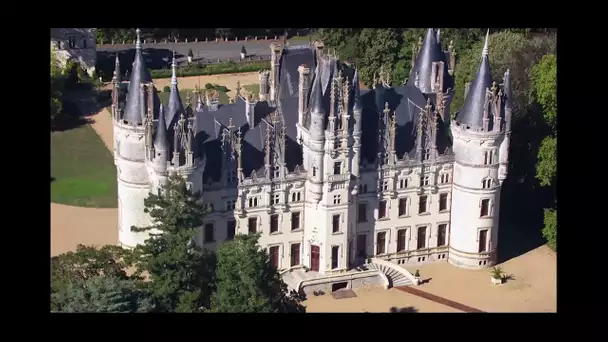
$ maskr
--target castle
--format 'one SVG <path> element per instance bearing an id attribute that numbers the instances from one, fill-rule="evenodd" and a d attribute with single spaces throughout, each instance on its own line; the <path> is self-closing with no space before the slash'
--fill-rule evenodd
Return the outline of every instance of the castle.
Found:
<path id="1" fill-rule="evenodd" d="M 197 94 L 184 105 L 179 93 L 174 58 L 170 97 L 166 107 L 161 104 L 143 58 L 138 30 L 135 59 L 124 101 L 120 89 L 120 66 L 117 58 L 112 105 L 118 186 L 119 220 L 119 242 L 126 247 L 132 247 L 146 240 L 148 233 L 132 232 L 130 227 L 150 225 L 150 218 L 144 212 L 144 198 L 161 187 L 171 172 L 183 175 L 192 191 L 201 191 L 204 204 L 212 210 L 205 217 L 197 243 L 211 249 L 239 234 L 261 233 L 259 244 L 268 250 L 271 262 L 281 271 L 301 268 L 319 277 L 346 274 L 373 259 L 384 266 L 376 268 L 395 270 L 412 278 L 405 268 L 423 263 L 445 261 L 463 268 L 481 268 L 495 264 L 497 245 L 500 189 L 507 172 L 511 111 L 509 70 L 505 73 L 502 85 L 494 82 L 490 73 L 487 36 L 476 77 L 467 86 L 463 108 L 452 119 L 448 110 L 453 96 L 454 49 L 441 50 L 440 32 L 429 28 L 426 36 L 415 48 L 411 75 L 404 85 L 391 87 L 384 74 L 377 77 L 371 90 L 360 90 L 356 67 L 327 52 L 321 42 L 299 46 L 271 45 L 271 69 L 259 72 L 259 96 L 255 97 L 238 88 L 233 103 L 221 106 L 213 93 Z"/>

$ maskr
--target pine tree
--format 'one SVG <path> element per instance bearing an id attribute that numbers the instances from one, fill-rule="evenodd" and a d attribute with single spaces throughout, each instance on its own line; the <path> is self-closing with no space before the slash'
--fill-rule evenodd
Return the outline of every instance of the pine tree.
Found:
<path id="1" fill-rule="evenodd" d="M 164 312 L 196 312 L 208 306 L 211 293 L 213 289 L 215 258 L 213 254 L 196 246 L 195 240 L 203 221 L 206 211 L 202 205 L 200 193 L 194 193 L 187 188 L 186 182 L 179 174 L 172 174 L 163 188 L 158 194 L 152 194 L 144 200 L 145 212 L 151 214 L 154 224 L 148 227 L 131 227 L 134 232 L 150 231 L 150 238 L 142 245 L 138 245 L 133 252 L 139 271 L 148 273 L 150 281 L 146 285 L 157 311 Z"/>
<path id="2" fill-rule="evenodd" d="M 270 264 L 268 255 L 264 249 L 260 249 L 257 243 L 259 235 L 237 235 L 234 240 L 221 244 L 218 250 L 217 259 L 217 288 L 212 297 L 212 312 L 226 312 L 235 313 L 239 312 L 252 313 L 277 312 L 304 312 L 304 307 L 300 304 L 301 298 L 294 292 L 287 294 L 287 286 L 282 280 L 276 269 Z"/>

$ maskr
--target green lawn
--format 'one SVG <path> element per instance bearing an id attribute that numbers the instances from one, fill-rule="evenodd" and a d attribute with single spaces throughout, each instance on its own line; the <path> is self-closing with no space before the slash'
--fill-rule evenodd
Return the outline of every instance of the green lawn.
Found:
<path id="1" fill-rule="evenodd" d="M 164 106 L 166 106 L 169 98 L 170 92 L 159 92 L 158 94 L 160 99 Z M 220 104 L 229 104 L 229 97 L 226 93 L 222 92 L 218 92 L 219 100 Z M 179 93 L 183 103 L 185 107 L 186 105 L 186 101 L 188 92 L 193 92 L 193 90 L 191 89 L 182 89 Z M 195 107 L 197 103 L 192 103 L 192 106 Z M 191 101 L 195 101 L 194 99 Z"/>
<path id="2" fill-rule="evenodd" d="M 75 206 L 117 208 L 117 194 L 116 171 L 113 161 L 113 156 L 90 125 L 84 125 L 65 131 L 51 132 L 51 202 Z"/>
<path id="3" fill-rule="evenodd" d="M 248 85 L 244 85 L 243 87 L 255 97 L 253 98 L 258 98 L 259 90 L 259 84 L 252 84 Z"/>

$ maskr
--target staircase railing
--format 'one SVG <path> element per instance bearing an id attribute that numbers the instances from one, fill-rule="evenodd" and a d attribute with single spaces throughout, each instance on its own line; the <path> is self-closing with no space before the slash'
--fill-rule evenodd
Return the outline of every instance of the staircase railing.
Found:
<path id="1" fill-rule="evenodd" d="M 417 284 L 417 280 L 415 278 L 410 272 L 403 268 L 399 266 L 389 262 L 379 259 L 375 258 L 371 258 L 371 262 L 379 265 L 383 265 L 394 270 L 395 270 L 403 275 L 407 278 L 413 283 L 411 284 Z"/>

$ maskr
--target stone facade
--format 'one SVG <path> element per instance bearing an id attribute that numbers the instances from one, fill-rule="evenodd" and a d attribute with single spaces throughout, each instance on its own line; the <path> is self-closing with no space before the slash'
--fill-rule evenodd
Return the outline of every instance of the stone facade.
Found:
<path id="1" fill-rule="evenodd" d="M 97 59 L 95 33 L 95 28 L 51 28 L 51 46 L 54 50 L 58 58 L 64 66 L 67 61 L 72 59 L 78 61 L 87 72 L 89 76 L 93 76 Z"/>

